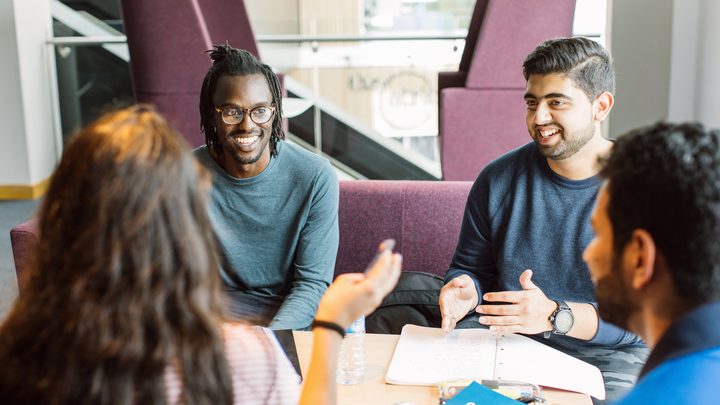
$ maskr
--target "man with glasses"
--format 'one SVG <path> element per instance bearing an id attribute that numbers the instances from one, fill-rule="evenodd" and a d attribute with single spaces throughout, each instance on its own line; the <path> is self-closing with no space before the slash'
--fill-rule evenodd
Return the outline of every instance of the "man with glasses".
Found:
<path id="1" fill-rule="evenodd" d="M 213 175 L 210 197 L 210 214 L 224 259 L 221 275 L 227 289 L 229 312 L 233 317 L 277 329 L 303 329 L 310 325 L 320 299 L 332 279 L 338 243 L 338 214 L 339 191 L 337 176 L 327 160 L 294 145 L 283 142 L 281 91 L 277 77 L 267 65 L 261 63 L 251 54 L 224 44 L 209 51 L 213 63 L 203 82 L 200 97 L 201 127 L 205 134 L 207 144 L 195 150 L 195 156 Z"/>
<path id="2" fill-rule="evenodd" d="M 457 249 L 447 272 L 440 296 L 443 329 L 448 331 L 456 327 L 487 327 L 500 332 L 527 334 L 543 342 L 596 365 L 604 374 L 608 399 L 614 399 L 631 386 L 647 354 L 647 350 L 636 336 L 599 320 L 594 301 L 594 290 L 587 267 L 582 259 L 582 252 L 592 238 L 589 218 L 600 183 L 598 158 L 607 155 L 613 144 L 602 136 L 601 125 L 611 111 L 614 101 L 614 72 L 610 56 L 600 44 L 585 38 L 562 38 L 546 41 L 530 53 L 524 62 L 526 122 L 532 142 L 495 160 L 480 173 L 469 194 Z"/>

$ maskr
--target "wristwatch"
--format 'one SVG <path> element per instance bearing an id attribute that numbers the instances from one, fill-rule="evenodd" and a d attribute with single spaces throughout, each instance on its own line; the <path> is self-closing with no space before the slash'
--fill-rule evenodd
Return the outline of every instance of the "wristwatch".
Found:
<path id="1" fill-rule="evenodd" d="M 558 305 L 554 312 L 550 315 L 549 320 L 553 330 L 544 332 L 544 337 L 549 338 L 552 333 L 560 335 L 564 335 L 568 333 L 574 324 L 574 316 L 570 307 L 563 301 L 559 300 L 560 301 L 553 301 Z"/>

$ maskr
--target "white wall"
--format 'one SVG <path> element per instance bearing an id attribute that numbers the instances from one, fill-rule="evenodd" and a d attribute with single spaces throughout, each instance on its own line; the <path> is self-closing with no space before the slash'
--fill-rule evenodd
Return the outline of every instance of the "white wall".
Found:
<path id="1" fill-rule="evenodd" d="M 702 0 L 699 8 L 700 10 L 698 21 L 699 38 L 698 45 L 698 77 L 695 83 L 697 106 L 697 114 L 694 118 L 713 128 L 720 128 L 720 22 L 720 2 L 716 0 Z"/>
<path id="2" fill-rule="evenodd" d="M 668 102 L 670 91 L 670 72 L 673 6 L 674 0 L 614 0 L 611 5 L 610 18 L 610 26 L 608 30 L 608 47 L 613 57 L 616 73 L 616 103 L 609 118 L 609 136 L 614 138 L 632 128 L 652 123 L 668 117 Z"/>
<path id="3" fill-rule="evenodd" d="M 699 32 L 698 25 L 700 0 L 686 0 L 681 2 L 675 2 L 673 8 L 673 24 L 672 46 L 673 50 L 671 64 L 670 89 L 672 96 L 669 100 L 668 119 L 674 121 L 681 121 L 694 120 L 697 101 L 695 96 L 698 77 L 698 38 Z"/>
<path id="4" fill-rule="evenodd" d="M 25 127 L 23 117 L 23 108 L 20 102 L 22 98 L 21 88 L 19 80 L 20 75 L 18 57 L 15 17 L 13 0 L 0 0 L 0 47 L 4 56 L 0 60 L 0 120 L 3 124 L 0 128 L 0 184 L 24 184 L 29 182 L 30 176 L 30 169 L 26 162 L 28 153 L 25 138 Z"/>
<path id="5" fill-rule="evenodd" d="M 47 56 L 51 49 L 45 43 L 51 36 L 50 0 L 0 0 L 0 48 L 4 54 L 0 61 L 0 83 L 2 90 L 0 97 L 0 171 L 0 187 L 4 185 L 35 185 L 50 176 L 57 161 L 51 93 L 51 79 Z"/>
<path id="6" fill-rule="evenodd" d="M 675 122 L 684 121 L 699 121 L 710 127 L 720 128 L 720 47 L 718 43 L 720 36 L 720 0 L 616 0 L 612 2 L 609 35 L 609 47 L 615 61 L 617 76 L 617 103 L 610 117 L 610 135 L 615 137 L 632 128 L 665 119 Z"/>

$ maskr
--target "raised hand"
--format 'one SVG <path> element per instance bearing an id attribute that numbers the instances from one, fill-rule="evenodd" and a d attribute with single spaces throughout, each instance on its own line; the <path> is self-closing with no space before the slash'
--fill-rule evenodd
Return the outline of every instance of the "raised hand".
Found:
<path id="1" fill-rule="evenodd" d="M 556 308 L 555 302 L 547 298 L 545 294 L 531 281 L 532 270 L 527 269 L 520 275 L 519 280 L 522 287 L 522 291 L 509 291 L 486 293 L 483 297 L 486 302 L 501 302 L 505 304 L 491 305 L 479 305 L 475 311 L 483 315 L 478 318 L 480 323 L 489 326 L 491 330 L 509 333 L 535 334 L 552 330 L 549 317 Z"/>
<path id="2" fill-rule="evenodd" d="M 349 327 L 351 323 L 362 315 L 366 315 L 370 313 L 381 303 L 383 298 L 394 288 L 400 276 L 402 264 L 402 256 L 387 249 L 380 253 L 365 273 L 351 273 L 338 276 L 321 299 L 315 319 L 336 323 L 345 328 Z"/>
<path id="3" fill-rule="evenodd" d="M 439 300 L 442 318 L 442 331 L 449 332 L 453 330 L 458 322 L 477 306 L 478 302 L 478 297 L 475 285 L 471 278 L 467 275 L 462 275 L 453 279 L 441 288 Z"/>

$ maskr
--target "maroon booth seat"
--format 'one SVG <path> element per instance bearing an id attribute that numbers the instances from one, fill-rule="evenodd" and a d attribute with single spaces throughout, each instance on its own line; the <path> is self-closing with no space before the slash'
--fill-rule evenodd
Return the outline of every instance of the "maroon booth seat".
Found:
<path id="1" fill-rule="evenodd" d="M 337 258 L 335 274 L 363 271 L 366 265 L 371 259 L 379 242 L 386 238 L 394 238 L 397 242 L 395 250 L 403 254 L 403 270 L 422 271 L 444 275 L 447 269 L 457 244 L 464 207 L 472 182 L 462 182 L 359 180 L 355 181 L 344 181 L 340 183 L 340 205 L 339 210 L 340 244 Z"/>
<path id="2" fill-rule="evenodd" d="M 122 0 L 123 20 L 131 58 L 130 65 L 135 95 L 138 102 L 155 104 L 162 115 L 167 118 L 171 125 L 182 133 L 193 148 L 204 143 L 204 137 L 200 130 L 199 97 L 203 79 L 211 65 L 211 60 L 205 51 L 212 48 L 212 44 L 220 44 L 228 41 L 233 47 L 244 49 L 259 57 L 259 53 L 247 11 L 243 0 L 197 0 L 187 1 L 165 0 Z"/>
<path id="3" fill-rule="evenodd" d="M 340 201 L 339 214 L 340 244 L 337 258 L 335 274 L 363 271 L 373 256 L 379 242 L 386 238 L 394 238 L 397 242 L 395 250 L 402 253 L 404 258 L 403 270 L 421 271 L 444 275 L 456 247 L 465 204 L 472 182 L 408 181 L 368 180 L 364 181 L 340 181 Z M 23 284 L 23 275 L 27 274 L 37 242 L 38 224 L 36 218 L 14 227 L 11 231 L 11 240 L 20 291 Z"/>
<path id="4" fill-rule="evenodd" d="M 34 252 L 38 243 L 38 220 L 34 218 L 12 228 L 10 234 L 13 253 L 19 289 L 21 290 L 24 283 L 24 278 L 27 274 L 32 264 L 32 260 Z"/>
<path id="5" fill-rule="evenodd" d="M 525 81 L 522 72 L 522 64 L 527 55 L 544 40 L 571 35 L 576 0 L 477 0 L 471 21 L 458 72 L 441 72 L 438 77 L 439 101 L 439 134 L 443 180 L 474 180 L 482 169 L 491 161 L 506 152 L 529 141 L 525 121 L 525 107 L 523 97 L 525 90 Z"/>

